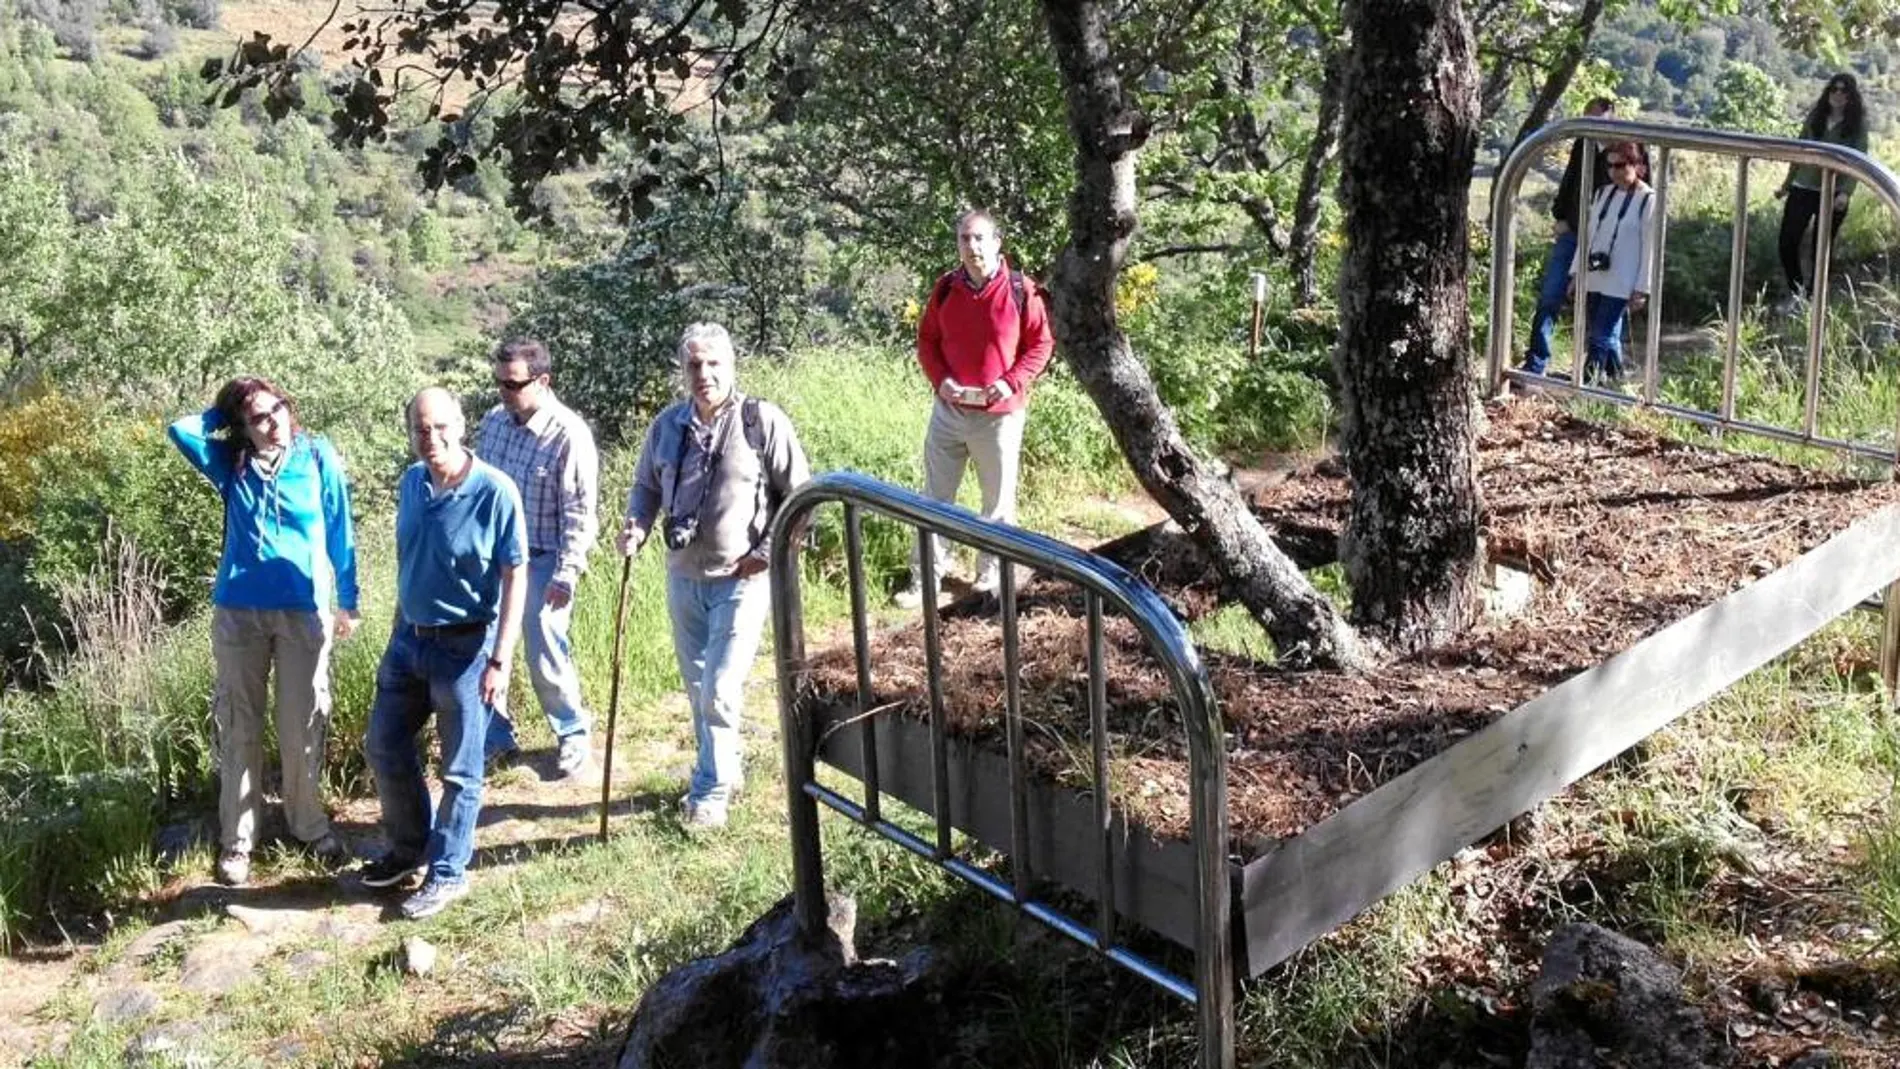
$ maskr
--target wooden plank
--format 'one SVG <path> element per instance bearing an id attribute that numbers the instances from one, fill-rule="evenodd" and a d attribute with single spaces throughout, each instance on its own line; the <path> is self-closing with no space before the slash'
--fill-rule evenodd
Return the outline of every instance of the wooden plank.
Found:
<path id="1" fill-rule="evenodd" d="M 1113 827 L 1115 900 L 1119 915 L 1191 950 L 1196 939 L 1193 893 L 1195 853 L 1185 840 L 1158 841 L 1141 827 L 1129 825 L 1117 811 Z M 1093 900 L 1097 897 L 1096 832 L 1091 797 L 1081 791 L 1031 778 L 1027 790 L 1031 871 L 1038 880 L 1053 881 Z M 1008 854 L 1012 835 L 1008 767 L 1005 757 L 953 736 L 948 743 L 951 824 L 998 853 Z M 929 733 L 926 725 L 904 716 L 880 718 L 877 743 L 881 791 L 928 814 L 932 797 Z M 855 714 L 852 708 L 819 711 L 820 761 L 861 781 L 862 752 L 856 730 L 827 731 L 828 722 Z M 1092 912 L 1073 918 L 1085 926 L 1092 926 Z"/>
<path id="2" fill-rule="evenodd" d="M 1900 506 L 1888 506 L 1786 566 L 1526 703 L 1499 721 L 1365 797 L 1247 866 L 1241 874 L 1243 974 L 1254 977 L 1494 829 L 1536 806 L 1847 612 L 1869 594 L 1900 577 Z"/>

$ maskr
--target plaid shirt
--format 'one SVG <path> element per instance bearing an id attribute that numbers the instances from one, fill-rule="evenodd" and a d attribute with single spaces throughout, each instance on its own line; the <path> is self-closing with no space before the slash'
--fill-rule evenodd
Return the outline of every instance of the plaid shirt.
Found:
<path id="1" fill-rule="evenodd" d="M 478 430 L 477 455 L 508 475 L 520 490 L 524 505 L 528 544 L 531 554 L 558 553 L 552 582 L 573 590 L 597 534 L 598 456 L 592 433 L 583 419 L 551 395 L 525 423 L 518 423 L 504 407 L 497 405 L 483 419 Z"/>

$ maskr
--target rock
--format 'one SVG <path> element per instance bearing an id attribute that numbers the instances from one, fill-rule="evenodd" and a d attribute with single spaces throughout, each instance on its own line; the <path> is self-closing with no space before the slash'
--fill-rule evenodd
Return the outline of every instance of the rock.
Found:
<path id="1" fill-rule="evenodd" d="M 751 925 L 732 948 L 717 956 L 685 964 L 660 979 L 640 1002 L 619 1053 L 618 1069 L 830 1069 L 886 1069 L 892 1065 L 934 1063 L 940 999 L 931 982 L 934 963 L 928 952 L 917 952 L 901 962 L 857 961 L 854 947 L 855 903 L 839 895 L 830 901 L 829 929 L 813 941 L 800 938 L 789 897 Z"/>
<path id="2" fill-rule="evenodd" d="M 109 1024 L 124 1023 L 152 1013 L 161 1006 L 161 997 L 151 988 L 140 983 L 106 991 L 95 1000 L 92 1011 L 92 1019 Z"/>
<path id="3" fill-rule="evenodd" d="M 286 962 L 286 968 L 291 976 L 301 978 L 310 976 L 327 965 L 332 961 L 332 955 L 325 951 L 312 949 L 301 951 L 291 956 Z"/>
<path id="4" fill-rule="evenodd" d="M 1824 1048 L 1816 1048 L 1800 1055 L 1787 1064 L 1787 1069 L 1834 1069 L 1841 1064 L 1839 1058 L 1831 1051 Z"/>
<path id="5" fill-rule="evenodd" d="M 212 1066 L 215 1060 L 204 1041 L 206 1030 L 200 1022 L 187 1020 L 171 1022 L 153 1027 L 134 1038 L 126 1047 L 123 1064 L 128 1069 L 195 1069 Z"/>
<path id="6" fill-rule="evenodd" d="M 188 952 L 182 964 L 178 983 L 181 988 L 203 994 L 224 995 L 250 981 L 255 976 L 255 965 L 267 950 L 262 944 L 248 936 L 220 934 L 207 938 Z"/>
<path id="7" fill-rule="evenodd" d="M 306 919 L 301 911 L 273 909 L 263 909 L 232 903 L 225 905 L 226 914 L 239 922 L 254 936 L 278 934 L 296 927 Z"/>
<path id="8" fill-rule="evenodd" d="M 1524 613 L 1535 597 L 1536 583 L 1531 573 L 1493 561 L 1487 565 L 1482 588 L 1486 618 L 1499 621 L 1511 619 Z"/>
<path id="9" fill-rule="evenodd" d="M 429 974 L 437 960 L 438 951 L 432 944 L 419 937 L 409 937 L 403 941 L 400 958 L 400 967 L 406 974 L 414 976 L 425 976 Z"/>
<path id="10" fill-rule="evenodd" d="M 168 943 L 184 934 L 187 928 L 187 920 L 174 920 L 153 927 L 140 934 L 126 948 L 124 954 L 126 960 L 136 963 L 141 963 L 153 956 Z"/>
<path id="11" fill-rule="evenodd" d="M 1560 928 L 1545 951 L 1540 978 L 1532 986 L 1531 1046 L 1525 1069 L 1710 1069 L 1714 1064 L 1715 1045 L 1701 1013 L 1683 999 L 1680 972 L 1642 944 L 1594 925 L 1582 924 Z"/>

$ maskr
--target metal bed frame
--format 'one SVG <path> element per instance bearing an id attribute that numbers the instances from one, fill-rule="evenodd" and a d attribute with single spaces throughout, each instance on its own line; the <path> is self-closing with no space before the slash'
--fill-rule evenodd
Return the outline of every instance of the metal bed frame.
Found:
<path id="1" fill-rule="evenodd" d="M 1153 590 L 1113 563 L 1046 536 L 982 520 L 969 512 L 852 472 L 821 475 L 791 493 L 772 526 L 771 577 L 780 709 L 793 854 L 796 914 L 803 932 L 822 932 L 827 918 L 818 819 L 820 802 L 1196 1006 L 1202 1064 L 1223 1069 L 1233 1065 L 1234 978 L 1227 846 L 1226 763 L 1221 722 L 1208 675 L 1184 627 Z M 812 719 L 800 701 L 804 648 L 798 532 L 814 509 L 828 502 L 843 503 L 859 708 L 869 710 L 872 696 L 861 515 L 868 510 L 915 526 L 919 531 L 923 629 L 928 672 L 931 812 L 935 819 L 935 839 L 925 840 L 883 817 L 877 721 L 869 715 L 858 719 L 863 805 L 816 782 L 818 740 Z M 1188 735 L 1194 895 L 1197 907 L 1194 980 L 1182 979 L 1116 939 L 1116 826 L 1110 808 L 1103 631 L 1104 605 L 1123 613 L 1141 631 L 1170 678 Z M 1015 568 L 1019 564 L 1071 581 L 1083 589 L 1088 623 L 1089 706 L 1097 854 L 1093 925 L 1073 918 L 1035 894 L 1021 692 Z M 1011 878 L 1007 883 L 953 854 L 949 743 L 945 729 L 934 541 L 943 534 L 1001 559 L 1000 609 L 1005 663 Z"/>

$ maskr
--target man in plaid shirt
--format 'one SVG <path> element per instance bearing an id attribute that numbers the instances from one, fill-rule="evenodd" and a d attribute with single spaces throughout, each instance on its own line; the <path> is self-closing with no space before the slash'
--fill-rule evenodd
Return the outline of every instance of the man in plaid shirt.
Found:
<path id="1" fill-rule="evenodd" d="M 523 500 L 529 552 L 527 603 L 524 614 L 525 651 L 534 691 L 558 741 L 558 768 L 563 777 L 579 780 L 592 772 L 590 719 L 582 704 L 579 681 L 569 642 L 572 596 L 597 533 L 598 453 L 587 422 L 557 399 L 550 386 L 551 359 L 545 344 L 529 338 L 505 342 L 494 355 L 493 372 L 502 402 L 486 414 L 479 428 L 478 455 L 514 480 Z M 509 763 L 519 754 L 512 724 L 498 704 L 487 736 L 487 754 L 497 764 Z"/>

